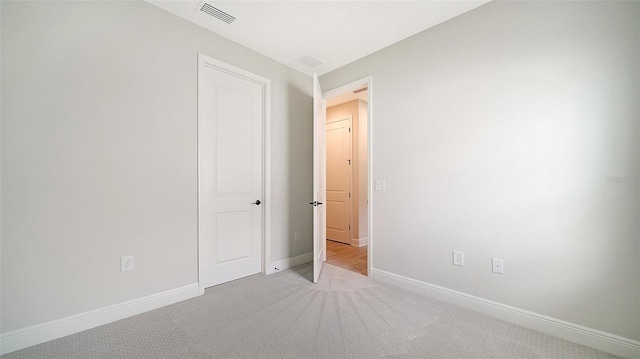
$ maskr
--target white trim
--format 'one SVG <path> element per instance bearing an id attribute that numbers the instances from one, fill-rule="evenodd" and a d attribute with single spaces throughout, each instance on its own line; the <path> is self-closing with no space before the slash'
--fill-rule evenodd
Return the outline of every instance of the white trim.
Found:
<path id="1" fill-rule="evenodd" d="M 271 80 L 261 76 L 240 68 L 221 61 L 201 53 L 198 53 L 198 71 L 199 73 L 201 65 L 213 68 L 258 84 L 263 88 L 263 119 L 262 123 L 263 141 L 263 175 L 262 200 L 263 204 L 262 223 L 262 246 L 261 269 L 262 273 L 266 274 L 268 269 L 267 265 L 271 259 L 271 149 Z M 198 165 L 197 182 L 198 200 L 197 204 L 198 210 L 198 249 L 200 246 L 200 237 L 199 233 L 200 223 L 200 211 L 201 195 L 202 191 L 200 181 L 200 125 L 200 104 L 198 104 L 198 130 L 197 161 Z M 198 279 L 200 283 L 200 253 L 198 250 Z M 204 286 L 199 284 L 199 293 L 204 294 Z M 198 73 L 198 82 L 201 77 Z M 200 88 L 198 85 L 198 97 Z"/>
<path id="2" fill-rule="evenodd" d="M 271 188 L 272 190 L 271 181 L 271 132 L 271 81 L 267 79 L 264 103 L 265 107 L 265 115 L 263 127 L 263 185 L 264 205 L 263 228 L 263 262 L 262 273 L 267 274 L 267 264 L 271 262 L 271 209 L 272 197 Z"/>
<path id="3" fill-rule="evenodd" d="M 373 265 L 373 223 L 372 219 L 373 199 L 373 191 L 372 187 L 373 179 L 373 122 L 373 76 L 369 76 L 352 82 L 334 89 L 328 91 L 323 94 L 325 99 L 340 95 L 346 92 L 352 91 L 365 86 L 368 88 L 367 115 L 367 142 L 368 170 L 368 209 L 367 218 L 368 222 L 367 253 L 367 275 L 371 276 Z"/>
<path id="4" fill-rule="evenodd" d="M 281 271 L 300 265 L 314 261 L 313 260 L 313 252 L 309 252 L 298 256 L 285 259 L 271 263 L 267 269 L 266 274 L 270 274 Z"/>
<path id="5" fill-rule="evenodd" d="M 507 305 L 410 278 L 374 268 L 371 271 L 371 278 L 440 300 L 492 316 L 510 322 L 554 336 L 616 355 L 627 358 L 640 358 L 640 342 L 635 340 L 572 323 Z"/>
<path id="6" fill-rule="evenodd" d="M 368 92 L 367 115 L 367 129 L 368 133 L 367 137 L 368 155 L 368 216 L 368 237 L 367 262 L 368 270 L 367 272 L 369 276 L 373 267 L 373 222 L 372 217 L 374 200 L 373 199 L 373 118 L 373 79 L 371 75 L 367 79 Z"/>
<path id="7" fill-rule="evenodd" d="M 198 283 L 193 284 L 106 307 L 82 313 L 64 318 L 0 334 L 0 356 L 18 350 L 76 333 L 136 315 L 198 296 Z"/>
<path id="8" fill-rule="evenodd" d="M 361 238 L 352 238 L 350 243 L 352 246 L 361 247 L 368 245 L 368 237 L 363 237 Z"/>

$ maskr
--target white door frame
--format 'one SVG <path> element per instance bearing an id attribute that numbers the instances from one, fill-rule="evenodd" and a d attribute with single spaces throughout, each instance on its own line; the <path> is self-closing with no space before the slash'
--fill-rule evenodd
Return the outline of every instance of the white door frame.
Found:
<path id="1" fill-rule="evenodd" d="M 324 92 L 323 95 L 326 100 L 336 96 L 359 89 L 365 86 L 368 88 L 367 117 L 367 165 L 368 187 L 367 194 L 368 198 L 367 223 L 368 232 L 367 259 L 367 275 L 371 277 L 371 272 L 373 260 L 372 252 L 373 244 L 372 216 L 373 200 L 373 189 L 372 182 L 373 175 L 372 154 L 372 134 L 373 128 L 372 124 L 373 114 L 373 95 L 372 76 L 368 76 L 331 90 Z"/>
<path id="2" fill-rule="evenodd" d="M 263 108 L 262 125 L 263 139 L 262 160 L 263 166 L 262 170 L 263 174 L 262 192 L 263 194 L 262 229 L 262 248 L 261 269 L 264 275 L 266 272 L 267 264 L 271 262 L 271 155 L 270 151 L 271 147 L 271 81 L 268 79 L 245 70 L 200 53 L 198 53 L 198 82 L 200 82 L 200 76 L 199 71 L 201 64 L 211 67 L 226 73 L 246 80 L 255 83 L 263 88 Z M 198 251 L 198 275 L 199 295 L 204 294 L 205 287 L 200 283 L 201 273 L 201 269 L 200 265 L 201 259 L 200 254 L 201 242 L 199 226 L 200 226 L 200 212 L 201 196 L 203 192 L 201 180 L 201 141 L 200 124 L 201 120 L 200 115 L 201 111 L 200 104 L 198 101 L 197 135 L 198 139 L 197 152 L 197 211 L 198 219 L 197 223 Z"/>

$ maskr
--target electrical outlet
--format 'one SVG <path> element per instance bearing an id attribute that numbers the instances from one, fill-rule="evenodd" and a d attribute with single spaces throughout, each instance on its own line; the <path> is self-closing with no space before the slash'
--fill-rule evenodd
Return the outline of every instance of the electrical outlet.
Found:
<path id="1" fill-rule="evenodd" d="M 385 191 L 385 189 L 386 185 L 385 180 L 376 180 L 375 183 L 375 190 L 378 191 Z"/>
<path id="2" fill-rule="evenodd" d="M 456 265 L 460 266 L 464 266 L 464 253 L 460 251 L 455 251 L 454 249 L 453 254 L 453 264 Z"/>
<path id="3" fill-rule="evenodd" d="M 130 271 L 134 269 L 134 257 L 132 256 L 124 256 L 126 257 L 121 257 L 121 272 Z"/>
<path id="4" fill-rule="evenodd" d="M 300 238 L 300 231 L 295 231 L 294 236 L 295 240 L 299 240 Z"/>
<path id="5" fill-rule="evenodd" d="M 499 274 L 503 274 L 504 270 L 504 264 L 502 259 L 492 258 L 492 272 L 495 273 Z"/>

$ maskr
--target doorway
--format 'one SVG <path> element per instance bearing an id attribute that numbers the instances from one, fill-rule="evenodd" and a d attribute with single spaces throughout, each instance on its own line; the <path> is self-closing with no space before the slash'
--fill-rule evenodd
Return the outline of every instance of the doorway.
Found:
<path id="1" fill-rule="evenodd" d="M 368 271 L 369 194 L 368 133 L 368 108 L 369 96 L 368 82 L 339 92 L 334 92 L 333 96 L 325 95 L 327 103 L 326 118 L 326 176 L 327 180 L 326 197 L 326 241 L 327 263 L 365 275 Z"/>

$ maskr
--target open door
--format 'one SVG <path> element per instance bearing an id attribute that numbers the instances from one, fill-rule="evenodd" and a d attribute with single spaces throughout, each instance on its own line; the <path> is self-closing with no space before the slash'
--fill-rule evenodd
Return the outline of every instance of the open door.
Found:
<path id="1" fill-rule="evenodd" d="M 326 261 L 326 213 L 325 209 L 326 183 L 326 105 L 320 86 L 317 74 L 314 74 L 314 134 L 313 149 L 314 153 L 313 172 L 313 191 L 314 199 L 311 203 L 314 207 L 313 263 L 314 269 L 314 283 L 318 282 L 323 263 Z"/>

